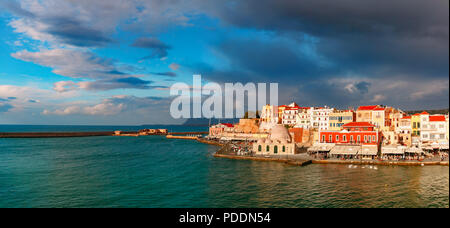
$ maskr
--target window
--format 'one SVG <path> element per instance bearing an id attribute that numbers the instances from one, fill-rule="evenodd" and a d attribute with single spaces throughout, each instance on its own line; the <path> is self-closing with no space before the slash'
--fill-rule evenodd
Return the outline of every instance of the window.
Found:
<path id="1" fill-rule="evenodd" d="M 339 140 L 339 135 L 336 135 L 336 142 L 340 141 Z"/>
<path id="2" fill-rule="evenodd" d="M 258 145 L 258 151 L 261 151 L 262 150 L 262 146 L 260 145 Z"/>
<path id="3" fill-rule="evenodd" d="M 353 142 L 354 140 L 353 135 L 350 136 L 350 141 Z"/>
<path id="4" fill-rule="evenodd" d="M 285 146 L 282 147 L 282 152 L 285 152 Z"/>
<path id="5" fill-rule="evenodd" d="M 274 153 L 276 154 L 278 151 L 278 147 L 276 146 L 274 146 Z"/>
<path id="6" fill-rule="evenodd" d="M 268 144 L 266 147 L 266 150 L 267 152 L 270 151 L 270 148 Z"/>
<path id="7" fill-rule="evenodd" d="M 343 135 L 343 140 L 345 143 L 346 139 L 346 135 Z"/>
<path id="8" fill-rule="evenodd" d="M 361 140 L 361 138 L 359 134 L 357 137 L 357 142 L 359 143 Z"/>
<path id="9" fill-rule="evenodd" d="M 367 136 L 364 136 L 364 142 L 367 142 Z"/>
<path id="10" fill-rule="evenodd" d="M 372 136 L 372 141 L 375 142 L 376 140 L 376 136 Z"/>
<path id="11" fill-rule="evenodd" d="M 332 142 L 332 135 L 329 135 L 329 142 Z"/>

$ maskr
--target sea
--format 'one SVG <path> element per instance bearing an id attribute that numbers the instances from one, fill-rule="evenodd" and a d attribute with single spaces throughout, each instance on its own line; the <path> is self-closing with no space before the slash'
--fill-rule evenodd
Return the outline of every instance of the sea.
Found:
<path id="1" fill-rule="evenodd" d="M 167 139 L 163 136 L 119 137 L 115 136 L 105 137 L 56 138 L 0 138 L 0 207 L 131 207 L 154 208 L 242 208 L 255 207 L 270 208 L 277 207 L 300 208 L 339 208 L 344 207 L 371 208 L 375 207 L 414 208 L 449 208 L 449 166 L 408 167 L 404 166 L 379 166 L 375 169 L 368 166 L 349 167 L 348 165 L 312 164 L 302 167 L 292 166 L 281 163 L 235 160 L 213 157 L 214 152 L 218 150 L 217 146 L 202 144 L 192 140 Z M 144 128 L 166 128 L 172 131 L 205 131 L 207 127 L 177 126 L 58 126 L 0 125 L 0 132 L 18 132 L 138 130 Z"/>

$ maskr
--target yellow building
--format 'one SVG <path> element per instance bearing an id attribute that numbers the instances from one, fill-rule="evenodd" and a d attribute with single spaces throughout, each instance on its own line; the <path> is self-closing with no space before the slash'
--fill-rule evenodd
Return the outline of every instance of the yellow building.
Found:
<path id="1" fill-rule="evenodd" d="M 376 129 L 384 131 L 386 130 L 385 127 L 389 125 L 386 122 L 387 113 L 387 109 L 382 107 L 379 107 L 372 110 L 372 120 L 370 121 L 368 121 L 376 126 Z"/>
<path id="2" fill-rule="evenodd" d="M 421 116 L 424 115 L 430 115 L 426 112 L 421 112 L 423 113 L 418 113 L 411 116 L 411 132 L 413 136 L 420 136 L 421 128 Z"/>
<path id="3" fill-rule="evenodd" d="M 377 105 L 372 105 L 370 106 L 361 106 L 357 109 L 356 114 L 356 122 L 367 122 L 371 123 L 372 121 L 372 113 L 374 109 L 379 108 L 381 107 Z"/>
<path id="4" fill-rule="evenodd" d="M 347 123 L 354 122 L 356 114 L 355 113 L 353 110 L 347 110 L 343 111 L 336 111 L 329 114 L 329 125 L 328 130 L 333 131 L 338 131 L 342 130 L 342 126 Z"/>

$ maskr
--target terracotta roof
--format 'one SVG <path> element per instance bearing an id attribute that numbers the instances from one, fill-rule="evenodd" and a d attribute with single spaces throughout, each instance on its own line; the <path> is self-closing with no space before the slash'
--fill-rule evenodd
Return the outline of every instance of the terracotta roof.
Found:
<path id="1" fill-rule="evenodd" d="M 372 105 L 370 106 L 362 106 L 358 107 L 358 110 L 375 110 L 373 109 L 377 108 L 379 107 L 376 105 Z"/>
<path id="2" fill-rule="evenodd" d="M 421 112 L 423 113 L 418 113 L 414 114 L 414 116 L 421 115 L 429 115 L 429 113 L 425 111 Z"/>
<path id="3" fill-rule="evenodd" d="M 349 122 L 351 123 L 344 124 L 343 127 L 374 127 L 376 126 L 372 124 L 367 122 Z"/>
<path id="4" fill-rule="evenodd" d="M 401 119 L 411 119 L 411 116 L 404 116 L 406 117 L 402 117 Z"/>
<path id="5" fill-rule="evenodd" d="M 430 116 L 429 119 L 429 121 L 446 121 L 446 120 L 445 116 Z"/>
<path id="6" fill-rule="evenodd" d="M 226 126 L 229 127 L 233 127 L 233 124 L 229 123 L 221 123 L 221 124 Z"/>
<path id="7" fill-rule="evenodd" d="M 380 108 L 376 108 L 372 110 L 379 111 L 385 110 L 386 109 L 382 107 L 378 107 Z"/>

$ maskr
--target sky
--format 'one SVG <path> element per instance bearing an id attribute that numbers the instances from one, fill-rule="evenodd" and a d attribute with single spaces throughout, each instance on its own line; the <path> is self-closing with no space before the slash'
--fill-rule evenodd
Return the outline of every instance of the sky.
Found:
<path id="1" fill-rule="evenodd" d="M 436 109 L 449 108 L 449 0 L 365 0 L 295 0 L 239 0 L 234 1 L 162 0 L 2 0 L 0 6 L 0 124 L 70 124 L 105 125 L 175 124 L 184 122 L 169 115 L 170 104 L 174 97 L 169 95 L 169 87 L 176 82 L 192 83 L 192 74 L 201 74 L 204 81 L 222 83 L 251 82 L 279 83 L 279 104 L 295 102 L 303 106 L 326 106 L 344 108 L 375 104 L 394 106 L 404 110 Z"/>

